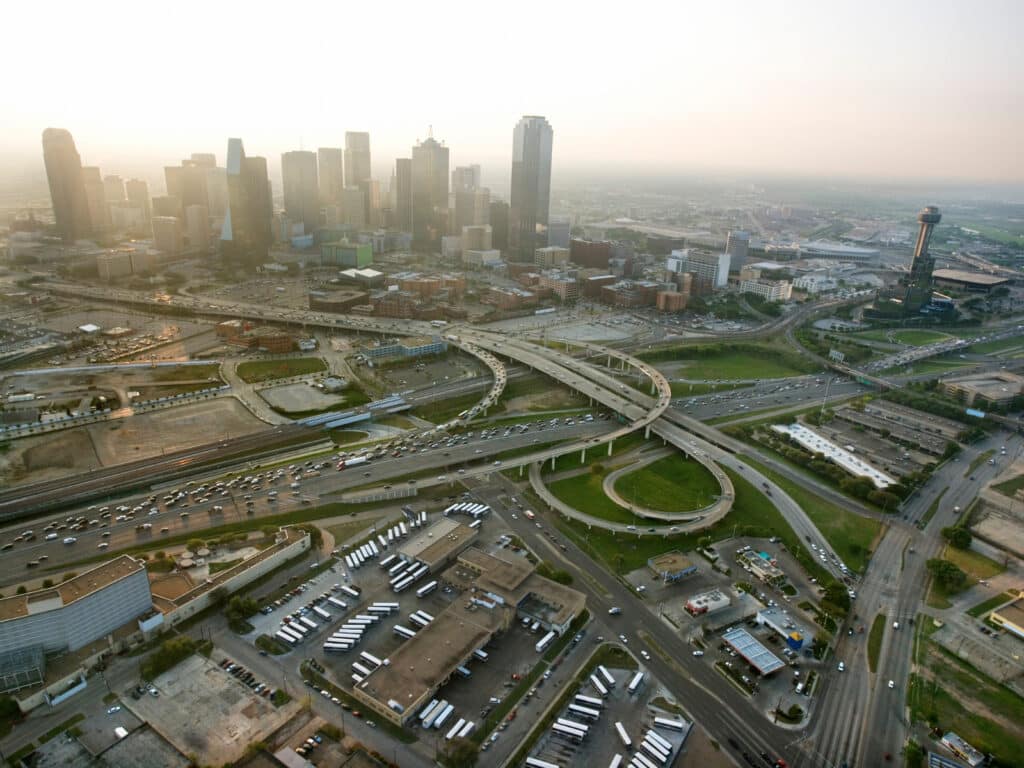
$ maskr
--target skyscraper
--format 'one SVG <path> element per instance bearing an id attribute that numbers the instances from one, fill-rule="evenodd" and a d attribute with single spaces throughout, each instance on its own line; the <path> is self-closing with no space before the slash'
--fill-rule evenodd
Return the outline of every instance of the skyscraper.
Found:
<path id="1" fill-rule="evenodd" d="M 380 187 L 379 181 L 372 179 L 365 179 L 359 183 L 359 188 L 363 198 L 364 208 L 364 217 L 365 225 L 370 228 L 375 228 L 381 225 L 380 217 L 382 206 Z"/>
<path id="2" fill-rule="evenodd" d="M 192 157 L 200 157 L 198 164 L 194 159 L 181 160 L 181 166 L 171 166 L 165 167 L 165 177 L 167 189 L 167 195 L 178 198 L 181 203 L 183 209 L 192 205 L 201 205 L 208 208 L 209 204 L 207 185 L 207 179 L 211 166 L 205 164 L 211 156 L 198 153 Z"/>
<path id="3" fill-rule="evenodd" d="M 492 200 L 489 205 L 489 223 L 492 229 L 492 247 L 505 253 L 508 249 L 509 237 L 508 239 L 509 225 L 509 204 L 501 200 Z"/>
<path id="4" fill-rule="evenodd" d="M 452 172 L 451 188 L 453 192 L 468 191 L 479 189 L 481 185 L 481 168 L 479 164 L 475 164 L 467 166 L 457 166 Z"/>
<path id="5" fill-rule="evenodd" d="M 550 196 L 550 184 L 553 132 L 547 120 L 541 116 L 524 116 L 514 128 L 509 223 L 509 247 L 511 260 L 532 262 L 535 249 L 546 246 Z"/>
<path id="6" fill-rule="evenodd" d="M 70 133 L 66 129 L 48 128 L 42 133 L 43 154 L 57 229 L 64 241 L 70 242 L 90 236 L 92 230 L 82 173 L 81 160 Z"/>
<path id="7" fill-rule="evenodd" d="M 399 231 L 412 233 L 412 158 L 398 158 L 395 162 L 395 203 L 396 225 Z"/>
<path id="8" fill-rule="evenodd" d="M 184 234 L 188 241 L 190 248 L 204 252 L 208 250 L 210 242 L 210 234 L 209 213 L 206 207 L 198 205 L 192 205 L 185 208 L 184 215 Z"/>
<path id="9" fill-rule="evenodd" d="M 127 199 L 138 207 L 143 211 L 143 218 L 146 225 L 150 222 L 152 215 L 151 199 L 149 193 L 147 181 L 136 179 L 129 179 L 126 183 L 125 187 Z"/>
<path id="10" fill-rule="evenodd" d="M 109 211 L 106 199 L 106 193 L 100 169 L 96 167 L 81 167 L 82 178 L 85 189 L 85 193 L 88 212 L 94 234 L 98 234 L 106 231 L 110 228 L 111 222 Z"/>
<path id="11" fill-rule="evenodd" d="M 726 250 L 730 257 L 730 272 L 739 272 L 741 268 L 745 265 L 749 252 L 749 245 L 750 237 L 748 232 L 744 231 L 729 231 L 727 235 Z"/>
<path id="12" fill-rule="evenodd" d="M 930 239 L 934 228 L 941 220 L 941 214 L 937 206 L 927 206 L 916 216 L 920 226 L 914 249 L 913 258 L 907 280 L 904 298 L 904 311 L 909 313 L 916 312 L 931 299 L 932 274 L 934 267 L 934 259 L 929 252 Z"/>
<path id="13" fill-rule="evenodd" d="M 228 140 L 227 164 L 228 206 L 221 232 L 221 250 L 226 259 L 233 260 L 250 266 L 258 264 L 267 258 L 272 237 L 271 220 L 273 211 L 270 185 L 265 158 L 259 157 L 246 157 L 241 138 L 233 138 Z"/>
<path id="14" fill-rule="evenodd" d="M 105 193 L 105 198 L 108 203 L 115 203 L 125 200 L 125 188 L 124 183 L 121 177 L 117 175 L 109 175 L 103 178 Z"/>
<path id="15" fill-rule="evenodd" d="M 342 191 L 344 187 L 343 164 L 343 150 L 339 148 L 320 147 L 317 152 L 318 162 L 319 197 L 321 206 L 339 205 L 341 201 Z"/>
<path id="16" fill-rule="evenodd" d="M 368 132 L 346 132 L 345 137 L 344 168 L 345 187 L 358 187 L 360 182 L 369 179 L 371 174 L 370 136 Z"/>
<path id="17" fill-rule="evenodd" d="M 317 154 L 311 151 L 294 151 L 284 153 L 281 160 L 284 204 L 287 217 L 294 223 L 303 223 L 304 234 L 312 234 L 319 225 L 319 195 L 317 173 Z"/>
<path id="18" fill-rule="evenodd" d="M 412 149 L 412 221 L 413 247 L 422 250 L 439 251 L 441 237 L 447 232 L 449 165 L 449 150 L 431 136 Z"/>

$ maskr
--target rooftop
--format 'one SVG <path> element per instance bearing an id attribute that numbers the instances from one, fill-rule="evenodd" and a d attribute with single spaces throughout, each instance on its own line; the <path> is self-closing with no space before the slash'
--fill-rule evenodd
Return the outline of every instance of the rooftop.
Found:
<path id="1" fill-rule="evenodd" d="M 723 634 L 723 640 L 727 643 L 741 656 L 757 669 L 762 676 L 767 675 L 784 667 L 784 663 L 748 632 L 742 628 L 735 628 Z"/>
<path id="2" fill-rule="evenodd" d="M 502 592 L 512 592 L 522 585 L 527 578 L 534 571 L 534 566 L 527 560 L 521 558 L 511 561 L 488 554 L 476 548 L 470 548 L 459 557 L 459 562 L 475 571 L 479 574 L 476 580 L 477 585 L 484 589 L 493 588 Z"/>
<path id="3" fill-rule="evenodd" d="M 1019 599 L 993 612 L 997 614 L 1002 618 L 1004 622 L 1009 622 L 1020 628 L 1024 629 L 1024 599 Z"/>
<path id="4" fill-rule="evenodd" d="M 1008 282 L 1008 278 L 998 276 L 955 269 L 935 269 L 932 274 L 934 279 L 942 279 L 973 284 L 984 286 L 995 286 L 1004 284 Z"/>
<path id="5" fill-rule="evenodd" d="M 56 597 L 65 606 L 128 576 L 144 569 L 143 563 L 127 555 L 120 555 L 52 588 L 32 591 L 25 594 L 0 599 L 0 622 L 29 615 L 31 604 L 46 601 L 51 601 Z"/>

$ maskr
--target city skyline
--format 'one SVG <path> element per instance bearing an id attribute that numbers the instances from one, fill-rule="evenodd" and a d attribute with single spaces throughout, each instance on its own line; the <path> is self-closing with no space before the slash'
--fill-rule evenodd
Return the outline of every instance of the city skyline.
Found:
<path id="1" fill-rule="evenodd" d="M 1019 74 L 1024 63 L 1011 35 L 1022 15 L 1019 6 L 1003 2 L 976 7 L 908 2 L 891 8 L 878 2 L 822 11 L 806 2 L 789 6 L 784 14 L 769 8 L 746 8 L 740 25 L 721 9 L 643 7 L 605 24 L 601 16 L 581 16 L 572 9 L 543 9 L 551 29 L 581 22 L 579 36 L 548 56 L 469 73 L 463 85 L 475 98 L 440 103 L 430 90 L 411 87 L 404 63 L 427 51 L 431 41 L 468 23 L 469 9 L 454 5 L 440 18 L 412 5 L 387 12 L 346 8 L 346 21 L 363 28 L 386 25 L 393 36 L 386 47 L 372 36 L 351 41 L 347 56 L 378 62 L 373 78 L 347 80 L 345 101 L 334 99 L 330 86 L 296 85 L 276 62 L 297 51 L 300 44 L 281 37 L 270 20 L 255 13 L 239 21 L 257 49 L 275 53 L 247 59 L 247 77 L 225 101 L 213 75 L 229 65 L 230 48 L 133 71 L 118 67 L 122 46 L 91 45 L 106 38 L 131 39 L 141 22 L 136 11 L 109 14 L 101 26 L 89 10 L 70 7 L 48 47 L 64 54 L 41 64 L 35 77 L 12 81 L 8 103 L 14 106 L 0 145 L 3 166 L 39 167 L 31 155 L 42 127 L 67 126 L 92 162 L 128 176 L 141 161 L 165 164 L 197 147 L 220 148 L 224 137 L 243 134 L 260 155 L 274 158 L 287 151 L 340 145 L 347 129 L 366 130 L 374 137 L 374 178 L 386 180 L 394 158 L 404 156 L 410 143 L 426 138 L 429 123 L 448 140 L 453 164 L 481 163 L 485 169 L 508 166 L 507 125 L 521 114 L 545 114 L 565 139 L 556 172 L 589 169 L 651 173 L 737 171 L 870 177 L 1024 181 L 1024 160 L 1011 150 L 1024 115 Z M 98 71 L 117 71 L 132 99 L 133 120 L 123 120 L 116 105 L 95 98 L 95 83 L 87 70 L 65 65 L 87 46 Z M 178 81 L 206 83 L 175 108 L 149 86 L 164 74 Z M 155 48 L 189 34 L 190 13 L 146 27 Z M 531 14 L 523 13 L 494 43 L 491 60 L 508 59 Z M 10 8 L 12 28 L 50 27 L 35 8 Z M 15 35 L 6 55 L 36 61 L 34 35 Z M 208 28 L 223 28 L 236 20 L 228 9 L 196 7 Z M 330 72 L 328 51 L 303 50 L 310 68 Z M 286 91 L 291 109 L 269 110 L 265 94 Z M 318 23 L 331 24 L 331 10 Z"/>

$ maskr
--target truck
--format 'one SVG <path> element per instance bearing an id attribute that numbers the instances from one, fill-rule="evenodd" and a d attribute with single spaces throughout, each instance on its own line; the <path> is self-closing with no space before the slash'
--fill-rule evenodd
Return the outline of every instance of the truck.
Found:
<path id="1" fill-rule="evenodd" d="M 535 518 L 535 513 L 530 510 L 525 510 L 524 513 L 527 519 L 532 520 L 536 519 Z"/>
<path id="2" fill-rule="evenodd" d="M 366 456 L 359 456 L 346 459 L 338 462 L 337 467 L 338 471 L 368 463 L 370 459 Z"/>

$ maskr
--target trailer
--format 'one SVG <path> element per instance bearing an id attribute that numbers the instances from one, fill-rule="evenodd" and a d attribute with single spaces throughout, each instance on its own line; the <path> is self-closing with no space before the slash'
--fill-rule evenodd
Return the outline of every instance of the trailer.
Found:
<path id="1" fill-rule="evenodd" d="M 444 723 L 454 711 L 454 705 L 448 704 L 435 721 L 433 725 L 434 728 L 440 729 Z"/>
<path id="2" fill-rule="evenodd" d="M 638 671 L 633 677 L 627 688 L 628 694 L 634 694 L 644 682 L 645 674 L 643 671 Z"/>
<path id="3" fill-rule="evenodd" d="M 600 711 L 588 707 L 584 707 L 580 705 L 570 704 L 568 707 L 570 714 L 590 720 L 598 720 L 600 716 Z"/>
<path id="4" fill-rule="evenodd" d="M 681 732 L 685 730 L 687 725 L 685 721 L 678 721 L 660 717 L 654 717 L 654 726 L 657 728 L 662 728 Z"/>
<path id="5" fill-rule="evenodd" d="M 603 665 L 599 665 L 597 669 L 598 672 L 606 684 L 609 689 L 615 687 L 615 679 Z"/>
<path id="6" fill-rule="evenodd" d="M 393 632 L 401 637 L 405 639 L 412 639 L 416 633 L 408 628 L 404 626 L 396 624 L 393 628 Z"/>
<path id="7" fill-rule="evenodd" d="M 313 611 L 315 614 L 325 621 L 329 621 L 333 618 L 330 613 L 317 606 L 314 606 Z"/>
<path id="8" fill-rule="evenodd" d="M 327 598 L 327 602 L 331 605 L 343 611 L 347 609 L 347 604 L 340 600 L 332 596 Z"/>
<path id="9" fill-rule="evenodd" d="M 608 690 L 595 674 L 591 674 L 589 679 L 591 683 L 598 692 L 602 697 L 608 697 Z"/>
<path id="10" fill-rule="evenodd" d="M 580 694 L 576 694 L 574 698 L 575 703 L 585 706 L 600 710 L 604 705 L 603 700 L 596 698 Z"/>
<path id="11" fill-rule="evenodd" d="M 552 643 L 557 636 L 554 631 L 549 631 L 541 640 L 536 643 L 535 650 L 538 654 L 544 652 Z"/>
<path id="12" fill-rule="evenodd" d="M 621 722 L 615 722 L 614 726 L 625 749 L 630 750 L 632 749 L 632 741 Z"/>
<path id="13" fill-rule="evenodd" d="M 416 594 L 417 598 L 422 598 L 428 595 L 436 589 L 438 585 L 438 581 L 434 580 L 416 590 Z"/>

